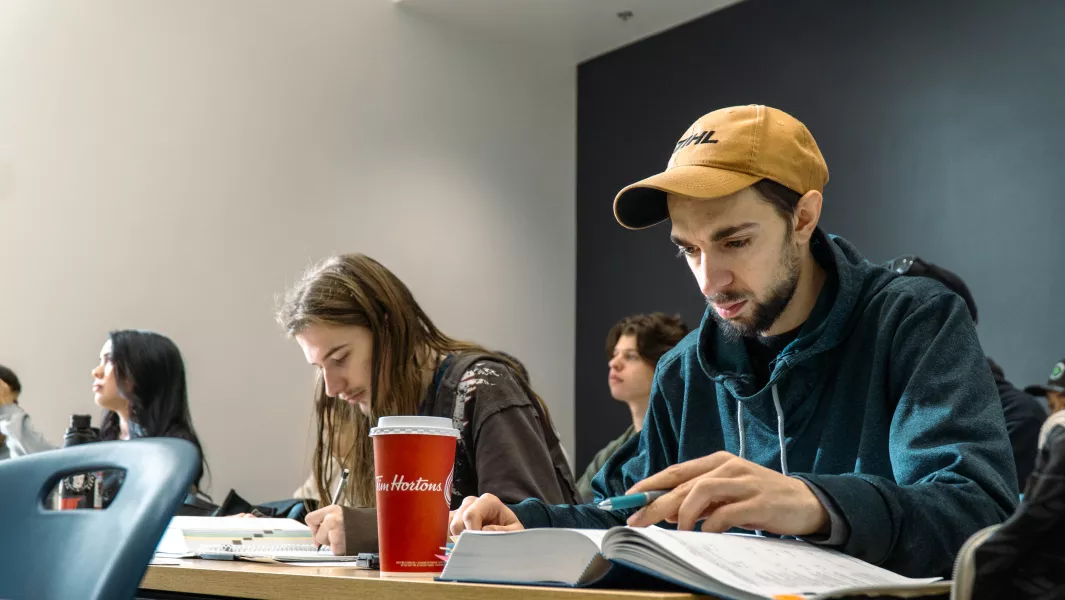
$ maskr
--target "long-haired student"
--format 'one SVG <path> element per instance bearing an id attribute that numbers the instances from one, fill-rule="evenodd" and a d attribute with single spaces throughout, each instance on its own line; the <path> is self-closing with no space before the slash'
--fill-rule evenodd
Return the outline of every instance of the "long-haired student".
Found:
<path id="1" fill-rule="evenodd" d="M 449 337 L 438 329 L 419 305 L 406 285 L 383 265 L 365 255 L 354 254 L 331 257 L 312 269 L 286 294 L 278 313 L 279 324 L 299 343 L 307 361 L 317 369 L 315 396 L 319 440 L 314 455 L 314 479 L 322 508 L 306 517 L 319 543 L 328 544 L 337 555 L 378 550 L 372 446 L 369 431 L 380 416 L 423 415 L 451 418 L 459 433 L 453 482 L 452 508 L 459 506 L 464 497 L 487 493 L 515 502 L 533 496 L 551 504 L 577 501 L 572 474 L 546 406 L 531 387 L 522 367 L 512 357 Z M 328 488 L 337 468 L 350 469 L 349 483 L 337 506 L 328 506 L 332 490 Z"/>
<path id="2" fill-rule="evenodd" d="M 200 442 L 193 426 L 188 401 L 184 363 L 179 350 L 175 343 L 167 337 L 154 332 L 137 330 L 117 330 L 110 333 L 100 352 L 99 364 L 92 370 L 94 402 L 105 410 L 99 435 L 102 441 L 125 440 L 146 437 L 173 437 L 191 441 L 201 452 L 201 469 L 195 484 L 196 491 L 202 489 L 202 478 L 207 466 Z M 105 503 L 109 502 L 119 482 L 112 479 L 105 482 Z"/>

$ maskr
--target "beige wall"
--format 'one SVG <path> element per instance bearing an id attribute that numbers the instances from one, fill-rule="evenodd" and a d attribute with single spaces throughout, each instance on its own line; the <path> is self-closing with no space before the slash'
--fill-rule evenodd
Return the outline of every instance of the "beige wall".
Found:
<path id="1" fill-rule="evenodd" d="M 0 0 L 0 362 L 16 368 L 24 383 L 23 405 L 47 436 L 59 443 L 69 413 L 98 412 L 92 404 L 89 374 L 108 329 L 134 327 L 163 331 L 180 345 L 187 361 L 193 415 L 210 460 L 216 501 L 231 487 L 255 502 L 284 497 L 303 480 L 308 464 L 311 369 L 273 321 L 274 297 L 312 261 L 334 252 L 363 251 L 381 260 L 407 282 L 428 312 L 445 331 L 514 353 L 526 362 L 573 452 L 574 212 L 575 77 L 572 65 L 547 64 L 405 12 L 388 0 L 282 2 L 189 0 L 179 2 Z"/>

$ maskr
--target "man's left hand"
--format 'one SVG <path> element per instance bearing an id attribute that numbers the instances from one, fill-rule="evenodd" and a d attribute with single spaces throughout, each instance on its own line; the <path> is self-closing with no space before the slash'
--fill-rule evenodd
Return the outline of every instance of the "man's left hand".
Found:
<path id="1" fill-rule="evenodd" d="M 829 522 L 828 512 L 803 480 L 784 475 L 726 452 L 718 452 L 709 456 L 674 465 L 634 485 L 627 494 L 657 490 L 673 490 L 631 516 L 628 520 L 629 526 L 646 526 L 665 521 L 677 524 L 679 530 L 692 530 L 698 521 L 704 521 L 701 530 L 711 532 L 722 532 L 734 527 L 750 530 L 762 530 L 780 535 L 804 536 L 821 532 Z"/>

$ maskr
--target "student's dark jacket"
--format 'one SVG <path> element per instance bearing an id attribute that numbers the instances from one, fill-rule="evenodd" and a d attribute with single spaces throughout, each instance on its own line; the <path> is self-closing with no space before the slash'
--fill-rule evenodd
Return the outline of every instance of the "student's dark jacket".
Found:
<path id="1" fill-rule="evenodd" d="M 574 503 L 578 498 L 573 476 L 562 448 L 549 423 L 545 423 L 527 390 L 507 366 L 493 360 L 478 360 L 467 368 L 461 368 L 461 355 L 452 355 L 441 365 L 419 412 L 424 415 L 454 418 L 456 403 L 463 402 L 457 426 L 460 430 L 452 488 L 452 509 L 457 508 L 465 497 L 491 493 L 506 502 L 517 502 L 529 498 L 541 499 L 550 503 Z M 346 553 L 376 552 L 378 548 L 376 509 L 343 507 Z M 453 397 L 441 399 L 440 394 L 453 393 Z M 447 384 L 449 380 L 457 383 L 457 388 Z"/>
<path id="2" fill-rule="evenodd" d="M 593 480 L 595 497 L 614 495 L 667 466 L 724 450 L 780 472 L 782 465 L 772 388 L 776 388 L 783 411 L 787 469 L 822 492 L 845 521 L 850 534 L 839 548 L 848 554 L 909 576 L 948 576 L 956 553 L 968 536 L 984 526 L 1002 522 L 1014 509 L 1018 499 L 1016 475 L 999 399 L 964 301 L 937 282 L 924 278 L 900 277 L 863 259 L 850 243 L 817 230 L 811 246 L 815 258 L 839 286 L 826 286 L 812 315 L 774 363 L 768 385 L 758 390 L 742 341 L 728 341 L 708 311 L 700 327 L 661 359 L 655 373 L 647 419 L 639 439 L 623 446 Z M 533 499 L 513 507 L 524 526 L 600 528 L 623 524 L 630 511 L 606 512 L 591 506 L 554 506 Z M 742 411 L 745 447 L 741 453 L 737 411 Z"/>
<path id="3" fill-rule="evenodd" d="M 990 359 L 988 360 L 998 392 L 1013 453 L 1018 480 L 1019 489 L 1023 490 L 1028 477 L 1033 471 L 1038 450 L 1038 442 L 1040 430 L 1049 413 L 1034 397 L 1018 389 L 1005 378 L 1004 371 Z"/>

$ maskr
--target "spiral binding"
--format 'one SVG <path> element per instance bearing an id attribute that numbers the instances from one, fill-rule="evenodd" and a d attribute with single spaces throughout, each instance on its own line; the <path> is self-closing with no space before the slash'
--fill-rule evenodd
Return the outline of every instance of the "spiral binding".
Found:
<path id="1" fill-rule="evenodd" d="M 327 548 L 319 551 L 315 545 L 302 544 L 251 545 L 247 546 L 227 544 L 212 546 L 206 546 L 199 549 L 199 553 L 224 553 L 246 555 L 307 553 L 309 555 L 317 555 L 330 553 Z"/>

